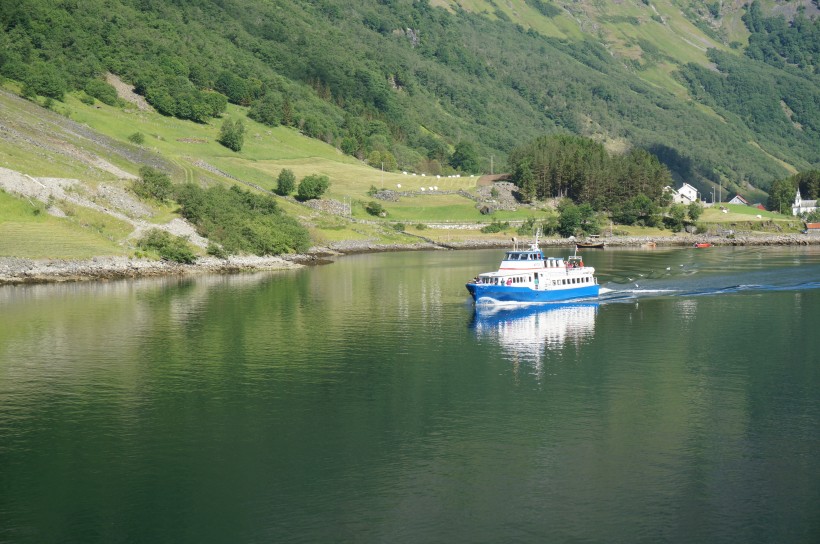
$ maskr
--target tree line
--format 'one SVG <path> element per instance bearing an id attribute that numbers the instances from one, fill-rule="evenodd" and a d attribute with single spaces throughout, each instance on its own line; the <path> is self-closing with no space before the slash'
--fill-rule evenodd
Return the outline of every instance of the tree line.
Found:
<path id="1" fill-rule="evenodd" d="M 540 137 L 529 143 L 515 149 L 510 153 L 509 162 L 513 172 L 512 180 L 520 189 L 522 197 L 527 201 L 566 197 L 576 202 L 588 203 L 598 210 L 612 210 L 622 205 L 637 194 L 642 194 L 654 201 L 660 201 L 664 188 L 673 182 L 670 171 L 656 156 L 642 149 L 634 149 L 623 155 L 614 155 L 607 152 L 603 145 L 588 138 L 570 135 L 553 135 Z"/>

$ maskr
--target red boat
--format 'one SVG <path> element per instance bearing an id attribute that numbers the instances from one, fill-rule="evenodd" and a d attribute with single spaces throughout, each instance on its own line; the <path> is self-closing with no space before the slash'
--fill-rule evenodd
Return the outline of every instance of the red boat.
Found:
<path id="1" fill-rule="evenodd" d="M 712 247 L 712 244 L 707 242 L 702 242 L 698 243 L 695 243 L 694 246 L 696 248 L 705 248 Z"/>

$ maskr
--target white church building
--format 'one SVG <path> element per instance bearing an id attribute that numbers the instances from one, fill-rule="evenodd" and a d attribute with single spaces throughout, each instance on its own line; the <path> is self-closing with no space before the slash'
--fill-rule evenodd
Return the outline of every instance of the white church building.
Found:
<path id="1" fill-rule="evenodd" d="M 792 212 L 794 216 L 801 215 L 805 213 L 811 213 L 817 210 L 817 200 L 803 200 L 800 191 L 798 187 L 796 194 L 795 200 L 792 208 Z"/>

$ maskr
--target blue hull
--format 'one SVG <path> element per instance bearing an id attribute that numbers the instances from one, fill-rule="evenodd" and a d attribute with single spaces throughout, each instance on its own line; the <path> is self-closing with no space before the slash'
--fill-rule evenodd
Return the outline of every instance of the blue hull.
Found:
<path id="1" fill-rule="evenodd" d="M 544 303 L 598 297 L 600 287 L 598 284 L 569 289 L 536 291 L 526 287 L 520 287 L 497 285 L 490 285 L 467 283 L 466 287 L 475 301 L 480 302 L 485 300 L 503 303 Z"/>

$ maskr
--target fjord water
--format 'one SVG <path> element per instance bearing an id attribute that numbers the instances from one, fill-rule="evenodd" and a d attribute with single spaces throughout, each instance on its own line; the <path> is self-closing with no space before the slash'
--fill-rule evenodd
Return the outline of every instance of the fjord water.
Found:
<path id="1" fill-rule="evenodd" d="M 583 258 L 596 268 L 605 292 L 598 302 L 531 308 L 473 310 L 464 281 L 497 266 L 501 251 L 428 252 L 364 255 L 294 272 L 0 288 L 0 542 L 819 542 L 820 534 L 820 247 L 623 250 L 587 251 Z"/>

